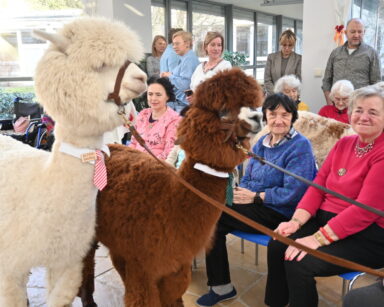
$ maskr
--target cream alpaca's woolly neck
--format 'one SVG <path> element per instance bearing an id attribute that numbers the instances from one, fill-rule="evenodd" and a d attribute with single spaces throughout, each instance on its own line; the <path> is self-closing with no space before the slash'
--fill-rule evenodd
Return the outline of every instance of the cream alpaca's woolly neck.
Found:
<path id="1" fill-rule="evenodd" d="M 90 153 L 95 152 L 96 149 L 84 148 L 80 148 L 73 145 L 65 142 L 61 142 L 59 149 L 59 151 L 68 155 L 81 159 L 83 154 L 87 154 Z M 100 149 L 104 152 L 109 156 L 110 156 L 110 151 L 107 145 L 103 145 Z M 86 162 L 93 164 L 96 162 L 91 160 Z"/>

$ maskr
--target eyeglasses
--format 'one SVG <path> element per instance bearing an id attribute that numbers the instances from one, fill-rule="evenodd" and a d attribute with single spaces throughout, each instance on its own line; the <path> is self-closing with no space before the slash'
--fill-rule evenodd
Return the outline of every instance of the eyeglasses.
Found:
<path id="1" fill-rule="evenodd" d="M 349 97 L 334 97 L 333 101 L 338 102 L 347 102 L 349 101 Z"/>

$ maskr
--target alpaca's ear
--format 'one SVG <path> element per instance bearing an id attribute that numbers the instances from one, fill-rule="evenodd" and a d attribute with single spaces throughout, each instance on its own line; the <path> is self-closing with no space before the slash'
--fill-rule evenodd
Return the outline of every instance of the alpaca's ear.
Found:
<path id="1" fill-rule="evenodd" d="M 65 53 L 69 45 L 69 40 L 63 36 L 59 34 L 55 33 L 50 33 L 40 30 L 33 30 L 32 34 L 37 38 L 44 40 L 50 41 L 53 44 L 61 51 Z"/>

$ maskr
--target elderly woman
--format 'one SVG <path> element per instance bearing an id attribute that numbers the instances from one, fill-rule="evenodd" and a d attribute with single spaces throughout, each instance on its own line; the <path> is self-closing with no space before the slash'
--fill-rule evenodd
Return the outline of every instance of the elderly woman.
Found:
<path id="1" fill-rule="evenodd" d="M 381 179 L 384 169 L 384 91 L 373 86 L 357 89 L 352 96 L 349 112 L 352 127 L 357 135 L 344 137 L 334 146 L 316 177 L 315 182 L 357 201 L 384 211 L 384 192 Z M 384 267 L 384 218 L 378 216 L 315 188 L 310 187 L 299 204 L 290 221 L 281 223 L 275 231 L 284 236 L 290 236 L 298 242 L 312 248 L 374 268 Z M 284 306 L 297 307 L 318 306 L 318 297 L 316 287 L 315 276 L 329 276 L 344 273 L 349 270 L 316 258 L 294 247 L 285 245 L 277 241 L 272 240 L 268 247 L 268 274 L 265 299 L 265 303 L 270 306 Z"/>
<path id="2" fill-rule="evenodd" d="M 298 110 L 301 111 L 308 111 L 309 109 L 308 105 L 303 102 L 301 102 L 299 96 L 300 96 L 301 84 L 300 80 L 294 75 L 286 75 L 288 76 L 284 76 L 277 80 L 274 90 L 275 93 L 282 93 L 288 96 L 294 101 L 296 102 Z"/>
<path id="3" fill-rule="evenodd" d="M 136 121 L 136 129 L 146 142 L 148 146 L 158 158 L 165 160 L 174 145 L 176 134 L 177 125 L 181 118 L 174 110 L 167 106 L 167 101 L 174 101 L 175 97 L 173 90 L 173 86 L 167 78 L 161 78 L 153 77 L 148 80 L 147 100 L 150 107 L 141 111 L 138 115 Z M 137 149 L 141 151 L 146 151 L 137 141 L 133 136 L 129 146 Z"/>
<path id="4" fill-rule="evenodd" d="M 349 123 L 349 120 L 347 112 L 350 98 L 351 95 L 354 90 L 353 84 L 347 80 L 340 80 L 333 84 L 329 97 L 333 104 L 331 105 L 327 105 L 321 108 L 318 114 L 324 117 L 332 118 L 341 122 L 345 123 Z"/>
<path id="5" fill-rule="evenodd" d="M 173 47 L 175 51 L 180 57 L 180 63 L 170 72 L 165 72 L 160 75 L 163 77 L 169 77 L 170 81 L 171 81 L 175 88 L 176 100 L 172 105 L 175 111 L 180 112 L 183 108 L 189 104 L 187 100 L 184 92 L 190 88 L 191 79 L 192 75 L 196 68 L 199 64 L 199 61 L 194 51 L 191 50 L 192 46 L 192 34 L 188 32 L 180 31 L 173 34 Z"/>
<path id="6" fill-rule="evenodd" d="M 160 59 L 165 50 L 167 46 L 166 40 L 164 36 L 160 35 L 156 35 L 153 40 L 152 45 L 152 53 L 149 57 L 148 55 L 146 62 L 148 63 L 146 65 L 148 77 L 150 77 L 154 76 L 159 77 L 160 75 Z"/>
<path id="7" fill-rule="evenodd" d="M 293 74 L 301 80 L 301 55 L 295 53 L 293 50 L 296 43 L 296 35 L 290 30 L 285 30 L 281 35 L 279 41 L 281 50 L 277 52 L 268 55 L 267 61 L 264 73 L 264 85 L 267 91 L 268 96 L 269 95 L 273 94 L 275 84 L 278 79 L 285 75 Z"/>
<path id="8" fill-rule="evenodd" d="M 232 209 L 270 228 L 275 229 L 279 223 L 290 219 L 307 186 L 294 178 L 286 175 L 269 166 L 261 163 L 252 158 L 242 179 L 239 187 L 234 189 Z M 275 94 L 268 97 L 263 104 L 262 110 L 264 119 L 269 127 L 270 133 L 260 139 L 252 149 L 255 153 L 275 163 L 280 166 L 306 178 L 312 180 L 317 172 L 310 142 L 293 128 L 293 124 L 298 116 L 296 105 L 290 98 L 282 94 Z M 240 222 L 234 218 L 224 213 L 217 224 L 216 234 L 213 244 L 212 250 L 207 252 L 206 259 L 206 267 L 210 291 L 197 300 L 198 306 L 213 306 L 219 302 L 236 297 L 236 291 L 231 283 L 226 245 L 226 235 L 235 230 L 256 233 L 254 229 Z"/>

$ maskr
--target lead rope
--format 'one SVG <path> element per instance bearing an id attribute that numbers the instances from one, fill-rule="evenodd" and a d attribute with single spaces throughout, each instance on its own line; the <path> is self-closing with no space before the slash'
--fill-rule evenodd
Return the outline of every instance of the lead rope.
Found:
<path id="1" fill-rule="evenodd" d="M 307 247 L 293 240 L 283 236 L 264 226 L 240 214 L 232 209 L 213 199 L 194 187 L 177 174 L 175 169 L 165 162 L 157 158 L 147 146 L 143 138 L 139 135 L 132 122 L 126 118 L 124 108 L 120 108 L 119 113 L 123 118 L 125 123 L 128 127 L 132 134 L 143 148 L 158 162 L 172 174 L 181 184 L 201 198 L 220 210 L 228 214 L 251 227 L 287 245 L 293 246 L 327 262 L 355 271 L 365 272 L 372 275 L 384 278 L 384 272 L 381 272 L 360 264 L 313 249 Z M 248 151 L 244 148 L 242 149 L 238 147 L 240 149 L 244 152 L 244 150 L 248 153 Z"/>
<path id="2" fill-rule="evenodd" d="M 244 152 L 248 156 L 253 158 L 259 161 L 260 163 L 268 165 L 306 184 L 314 187 L 318 189 L 334 196 L 340 199 L 371 212 L 376 214 L 384 218 L 384 212 L 375 208 L 369 206 L 347 197 L 341 194 L 311 181 L 301 176 L 295 174 L 276 165 L 266 160 L 262 157 L 257 155 L 254 153 L 249 151 L 240 144 L 236 144 L 236 147 Z"/>

